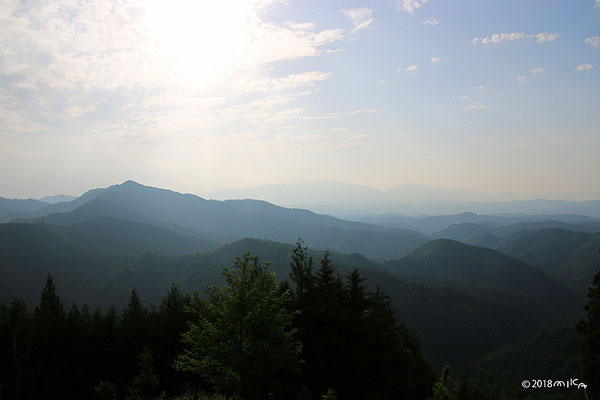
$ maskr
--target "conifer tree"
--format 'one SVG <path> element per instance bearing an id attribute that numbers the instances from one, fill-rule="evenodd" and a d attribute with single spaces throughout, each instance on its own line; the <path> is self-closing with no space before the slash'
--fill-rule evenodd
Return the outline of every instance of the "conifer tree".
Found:
<path id="1" fill-rule="evenodd" d="M 433 392 L 434 400 L 456 400 L 458 388 L 455 381 L 450 378 L 450 370 L 447 364 L 443 369 L 442 376 L 435 383 L 433 387 Z"/>
<path id="2" fill-rule="evenodd" d="M 64 341 L 65 317 L 64 308 L 57 294 L 53 278 L 49 273 L 44 288 L 43 288 L 39 305 L 35 308 L 33 317 L 34 325 L 34 340 L 33 351 L 35 366 L 39 375 L 39 383 L 38 387 L 41 392 L 39 395 L 55 396 L 65 391 L 67 382 L 60 378 L 61 371 L 64 370 L 64 358 L 62 353 L 65 345 Z"/>
<path id="3" fill-rule="evenodd" d="M 291 269 L 290 276 L 295 285 L 295 297 L 301 302 L 306 300 L 307 295 L 311 290 L 314 284 L 313 269 L 313 261 L 312 257 L 308 255 L 307 250 L 302 239 L 300 238 L 296 241 L 296 246 L 292 252 L 292 260 L 290 265 Z"/>
<path id="4" fill-rule="evenodd" d="M 187 322 L 191 319 L 191 315 L 187 310 L 190 304 L 190 297 L 181 293 L 177 286 L 173 284 L 168 292 L 162 299 L 158 307 L 157 320 L 153 331 L 154 335 L 153 344 L 153 352 L 156 363 L 156 370 L 161 379 L 161 382 L 168 393 L 174 392 L 180 389 L 184 382 L 187 376 L 177 371 L 172 367 L 174 362 L 177 357 L 183 350 L 181 342 L 181 336 L 187 329 Z"/>
<path id="5" fill-rule="evenodd" d="M 587 392 L 589 399 L 600 399 L 600 272 L 594 276 L 592 287 L 588 288 L 588 303 L 585 307 L 586 314 L 585 319 L 580 322 L 577 327 L 578 331 L 583 335 L 582 348 L 582 367 L 586 385 L 588 385 Z"/>
<path id="6" fill-rule="evenodd" d="M 33 341 L 32 317 L 27 308 L 27 304 L 21 298 L 17 298 L 12 301 L 10 308 L 6 307 L 3 304 L 0 315 L 0 338 L 2 341 L 0 350 L 4 357 L 4 362 L 0 369 L 4 382 L 0 383 L 3 387 L 3 393 L 8 394 L 8 397 L 21 398 L 30 388 L 28 383 L 33 374 L 31 362 L 31 353 Z"/>
<path id="7" fill-rule="evenodd" d="M 120 385 L 124 385 L 130 378 L 124 381 L 125 377 L 133 377 L 137 370 L 138 360 L 138 356 L 142 350 L 143 346 L 147 345 L 150 332 L 148 328 L 148 312 L 141 302 L 135 288 L 133 288 L 131 292 L 129 303 L 122 312 L 118 335 L 120 343 L 121 360 L 120 373 L 121 380 Z"/>

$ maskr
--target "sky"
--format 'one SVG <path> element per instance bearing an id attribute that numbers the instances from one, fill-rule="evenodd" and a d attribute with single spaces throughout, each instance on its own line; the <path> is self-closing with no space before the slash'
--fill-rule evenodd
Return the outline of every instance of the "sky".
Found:
<path id="1" fill-rule="evenodd" d="M 93 187 L 104 187 L 131 179 L 152 186 L 199 194 L 221 189 L 236 189 L 271 184 L 330 180 L 361 184 L 385 190 L 401 184 L 417 184 L 490 193 L 515 193 L 523 198 L 600 199 L 600 0 L 434 0 L 322 1 L 302 0 L 136 1 L 40 1 L 4 0 L 0 4 L 0 196 L 12 198 L 35 197 L 61 193 L 78 195 Z"/>

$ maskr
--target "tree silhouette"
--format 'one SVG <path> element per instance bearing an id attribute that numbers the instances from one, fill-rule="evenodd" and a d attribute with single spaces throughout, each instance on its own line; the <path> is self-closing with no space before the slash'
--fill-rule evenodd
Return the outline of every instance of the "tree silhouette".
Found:
<path id="1" fill-rule="evenodd" d="M 268 270 L 268 265 L 261 265 L 257 257 L 251 257 L 249 252 L 241 258 L 236 258 L 233 270 L 223 269 L 223 275 L 226 279 L 226 285 L 220 289 L 215 286 L 209 287 L 207 301 L 195 294 L 192 306 L 197 320 L 191 324 L 183 339 L 185 350 L 175 363 L 176 369 L 197 373 L 213 384 L 216 390 L 226 395 L 236 395 L 245 400 L 266 398 L 272 393 L 277 394 L 282 388 L 283 378 L 288 371 L 296 369 L 301 344 L 294 340 L 291 325 L 292 314 L 284 307 L 289 300 L 289 292 L 279 292 L 274 277 Z"/>
<path id="2" fill-rule="evenodd" d="M 585 307 L 586 315 L 584 320 L 580 321 L 577 327 L 578 331 L 582 333 L 583 337 L 582 346 L 582 366 L 585 382 L 588 386 L 587 392 L 589 399 L 600 399 L 600 271 L 594 277 L 593 284 L 588 290 L 588 303 Z"/>

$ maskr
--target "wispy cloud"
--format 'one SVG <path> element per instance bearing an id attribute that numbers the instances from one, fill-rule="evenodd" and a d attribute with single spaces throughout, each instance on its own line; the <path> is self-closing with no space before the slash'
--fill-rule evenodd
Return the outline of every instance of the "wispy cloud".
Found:
<path id="1" fill-rule="evenodd" d="M 356 31 L 369 27 L 373 22 L 372 14 L 372 10 L 368 8 L 357 8 L 353 9 L 345 10 L 342 11 L 351 21 L 353 25 L 353 30 Z"/>
<path id="2" fill-rule="evenodd" d="M 417 70 L 419 66 L 415 64 L 409 66 L 404 69 L 405 72 L 413 72 Z"/>
<path id="3" fill-rule="evenodd" d="M 488 108 L 484 105 L 478 102 L 473 102 L 465 107 L 465 110 L 467 111 L 471 111 L 484 110 Z"/>
<path id="4" fill-rule="evenodd" d="M 470 88 L 479 92 L 483 91 L 485 88 L 485 86 L 483 85 L 479 85 L 475 86 L 471 86 Z"/>
<path id="5" fill-rule="evenodd" d="M 549 34 L 551 33 L 539 33 L 535 35 L 532 36 L 535 37 L 537 43 L 541 43 L 548 42 L 556 40 L 559 36 L 559 34 L 557 33 Z"/>
<path id="6" fill-rule="evenodd" d="M 549 42 L 555 40 L 559 37 L 559 34 L 557 33 L 550 34 L 545 32 L 536 34 L 531 34 L 529 35 L 522 32 L 514 32 L 510 33 L 502 33 L 494 34 L 490 36 L 482 37 L 476 37 L 472 39 L 472 44 L 481 44 L 485 45 L 492 44 L 498 44 L 502 42 L 509 41 L 535 40 L 536 43 L 540 43 Z"/>
<path id="7" fill-rule="evenodd" d="M 303 31 L 312 30 L 315 28 L 315 24 L 311 22 L 300 23 L 298 22 L 286 21 L 284 24 L 291 28 L 295 30 L 301 30 Z"/>
<path id="8" fill-rule="evenodd" d="M 440 62 L 442 60 L 438 57 L 430 57 L 430 61 L 432 64 L 436 64 Z"/>
<path id="9" fill-rule="evenodd" d="M 594 36 L 586 38 L 584 42 L 594 47 L 596 47 L 600 46 L 600 36 Z"/>
<path id="10" fill-rule="evenodd" d="M 434 17 L 430 17 L 424 21 L 423 24 L 428 25 L 438 25 L 439 23 L 439 21 Z"/>
<path id="11" fill-rule="evenodd" d="M 529 72 L 534 75 L 540 74 L 544 72 L 544 68 L 542 67 L 536 67 L 532 69 Z"/>
<path id="12" fill-rule="evenodd" d="M 576 67 L 577 72 L 578 71 L 592 70 L 592 64 L 581 64 Z"/>
<path id="13" fill-rule="evenodd" d="M 282 103 L 294 102 L 295 96 L 285 96 L 274 102 L 271 93 L 308 86 L 331 77 L 330 73 L 308 70 L 282 77 L 273 77 L 272 64 L 280 61 L 319 56 L 336 50 L 322 47 L 342 40 L 348 31 L 334 27 L 318 31 L 313 21 L 272 23 L 261 18 L 264 2 L 258 0 L 245 2 L 240 7 L 208 6 L 203 2 L 185 3 L 186 7 L 174 7 L 160 1 L 133 1 L 125 5 L 120 3 L 55 1 L 36 4 L 15 2 L 3 4 L 0 28 L 0 76 L 16 77 L 2 88 L 9 95 L 22 93 L 16 97 L 21 112 L 17 115 L 9 109 L 4 112 L 3 132 L 36 129 L 43 130 L 45 125 L 26 123 L 27 119 L 44 117 L 44 123 L 50 125 L 66 120 L 88 118 L 90 113 L 103 122 L 87 126 L 82 131 L 104 128 L 129 137 L 151 137 L 169 132 L 173 134 L 200 132 L 247 118 L 254 122 L 254 116 L 278 115 L 273 123 L 278 123 L 287 115 L 299 115 L 298 107 L 287 107 L 284 113 Z M 362 10 L 348 13 L 361 29 L 368 25 L 370 12 Z M 229 104 L 247 104 L 242 113 L 235 113 Z M 82 100 L 90 96 L 101 96 L 96 105 Z M 215 93 L 220 93 L 218 102 L 214 102 Z M 60 104 L 60 112 L 56 112 L 56 104 Z"/>
<path id="14" fill-rule="evenodd" d="M 516 80 L 520 82 L 527 82 L 527 78 L 524 76 L 517 76 Z"/>
<path id="15" fill-rule="evenodd" d="M 89 106 L 84 106 L 75 105 L 68 107 L 65 112 L 64 116 L 69 119 L 73 119 L 78 118 L 84 115 L 92 112 L 96 110 L 96 106 L 91 105 Z"/>
<path id="16" fill-rule="evenodd" d="M 307 86 L 312 84 L 317 81 L 322 81 L 328 79 L 333 73 L 326 73 L 318 71 L 311 71 L 303 73 L 299 74 L 291 74 L 285 77 L 276 79 L 273 80 L 271 86 L 273 91 L 278 91 L 295 88 Z"/>
<path id="17" fill-rule="evenodd" d="M 345 116 L 355 115 L 367 113 L 376 113 L 380 111 L 377 109 L 358 109 L 354 110 L 350 110 L 341 112 L 327 113 L 316 115 L 308 116 L 304 116 L 300 119 L 307 120 L 311 120 L 332 119 L 341 118 Z"/>
<path id="18" fill-rule="evenodd" d="M 367 113 L 376 113 L 380 111 L 377 109 L 355 109 L 357 110 L 346 111 L 345 114 L 349 115 L 353 115 Z"/>
<path id="19" fill-rule="evenodd" d="M 419 8 L 423 7 L 424 4 L 428 2 L 428 0 L 397 0 L 396 3 L 396 7 L 401 10 L 405 11 L 411 14 L 414 14 L 415 10 L 419 9 Z"/>

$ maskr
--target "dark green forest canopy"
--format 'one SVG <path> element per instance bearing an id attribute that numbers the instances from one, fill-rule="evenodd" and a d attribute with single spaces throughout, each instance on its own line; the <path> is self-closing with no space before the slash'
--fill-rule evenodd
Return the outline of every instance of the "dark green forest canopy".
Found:
<path id="1" fill-rule="evenodd" d="M 112 255 L 85 250 L 68 241 L 47 224 L 0 224 L 0 267 L 6 279 L 0 281 L 0 299 L 8 303 L 15 297 L 22 297 L 30 305 L 36 304 L 47 272 L 52 272 L 64 304 L 88 304 L 91 308 L 116 306 L 119 311 L 127 304 L 131 287 L 135 287 L 142 302 L 148 305 L 157 304 L 173 282 L 185 293 L 191 293 L 210 284 L 223 284 L 221 269 L 237 256 L 249 250 L 262 260 L 269 260 L 278 280 L 283 280 L 289 277 L 293 246 L 265 240 L 246 239 L 222 246 L 211 252 L 179 256 L 148 254 Z M 456 280 L 460 275 L 458 269 L 450 281 L 415 279 L 404 274 L 393 263 L 384 265 L 369 260 L 356 253 L 348 255 L 331 252 L 331 259 L 339 273 L 347 274 L 358 268 L 370 290 L 374 291 L 378 285 L 391 299 L 399 319 L 417 332 L 427 353 L 439 362 L 467 360 L 515 340 L 526 339 L 548 324 L 556 323 L 558 315 L 545 305 L 546 301 L 569 303 L 572 297 L 562 289 L 566 297 L 557 296 L 556 283 L 545 279 L 548 285 L 537 287 L 530 293 L 523 289 L 517 292 L 513 289 L 518 281 L 526 287 L 527 282 L 506 267 L 522 265 L 515 260 L 494 254 L 495 267 L 489 271 L 500 271 L 507 277 L 509 285 L 492 290 L 473 285 L 457 284 Z M 444 260 L 445 252 L 452 251 L 465 259 L 483 263 L 487 258 L 478 256 L 485 250 L 453 242 L 453 246 L 435 246 L 439 259 Z M 316 259 L 322 258 L 324 252 L 308 251 Z M 489 282 L 495 275 L 483 275 Z M 446 346 L 449 340 L 454 346 Z"/>
<path id="2" fill-rule="evenodd" d="M 429 392 L 432 381 L 431 373 L 415 334 L 398 323 L 388 300 L 381 291 L 369 292 L 357 270 L 342 278 L 325 253 L 318 271 L 304 270 L 308 283 L 301 294 L 297 288 L 298 273 L 292 276 L 292 286 L 284 281 L 278 287 L 269 269 L 248 255 L 234 262 L 234 268 L 223 272 L 226 283 L 221 287 L 210 287 L 207 301 L 196 295 L 192 300 L 173 285 L 157 306 L 145 307 L 134 288 L 128 303 L 120 314 L 113 307 L 103 312 L 74 304 L 66 311 L 58 294 L 52 276 L 48 275 L 38 306 L 31 312 L 20 298 L 0 308 L 0 344 L 8 362 L 1 365 L 2 395 L 10 398 L 37 398 L 42 395 L 47 397 L 82 398 L 92 394 L 134 398 L 154 398 L 162 391 L 171 395 L 190 389 L 237 395 L 244 399 L 262 399 L 268 392 L 275 398 L 319 398 L 320 394 L 332 389 L 343 398 L 352 398 L 354 393 L 362 393 L 362 398 L 387 398 L 400 391 L 408 398 L 420 399 Z M 244 320 L 242 338 L 231 323 Z M 232 339 L 231 346 L 224 346 L 223 335 Z M 172 368 L 177 358 L 178 371 Z M 187 330 L 183 343 L 180 335 Z M 297 251 L 292 261 L 298 262 Z M 208 373 L 213 367 L 214 375 Z"/>

